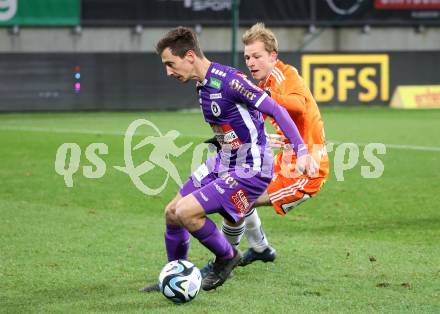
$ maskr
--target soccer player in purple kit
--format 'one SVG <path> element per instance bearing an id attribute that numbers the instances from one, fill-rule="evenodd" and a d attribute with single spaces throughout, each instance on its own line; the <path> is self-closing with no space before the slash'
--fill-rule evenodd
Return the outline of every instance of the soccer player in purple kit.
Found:
<path id="1" fill-rule="evenodd" d="M 262 90 L 253 84 L 239 71 L 230 67 L 209 61 L 204 55 L 199 46 L 196 34 L 190 28 L 178 27 L 171 30 L 158 42 L 156 49 L 166 69 L 167 75 L 184 82 L 195 80 L 200 103 L 204 118 L 211 126 L 221 146 L 219 153 L 214 157 L 209 159 L 191 175 L 174 198 L 165 208 L 165 218 L 166 222 L 165 241 L 168 260 L 187 259 L 190 234 L 215 255 L 215 260 L 211 270 L 202 282 L 202 289 L 210 290 L 222 285 L 240 261 L 241 255 L 226 239 L 207 215 L 217 212 L 233 224 L 241 221 L 257 199 L 266 189 L 272 178 L 273 165 L 271 150 L 267 142 L 262 112 L 274 118 L 292 145 L 294 151 L 299 158 L 298 171 L 306 171 L 311 177 L 316 170 L 316 166 L 311 159 L 296 126 L 284 108 L 279 105 Z M 140 290 L 145 292 L 158 290 L 156 285 L 147 286 Z"/>

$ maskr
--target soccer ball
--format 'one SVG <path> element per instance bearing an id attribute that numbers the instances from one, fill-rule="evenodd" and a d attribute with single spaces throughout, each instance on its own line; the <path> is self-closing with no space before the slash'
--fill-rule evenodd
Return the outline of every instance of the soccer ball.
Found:
<path id="1" fill-rule="evenodd" d="M 195 265 L 188 261 L 184 260 L 176 260 L 170 262 L 164 266 L 159 276 L 159 283 L 162 294 L 168 299 L 179 304 L 188 302 L 192 300 L 196 297 L 200 290 L 202 278 L 200 271 Z"/>

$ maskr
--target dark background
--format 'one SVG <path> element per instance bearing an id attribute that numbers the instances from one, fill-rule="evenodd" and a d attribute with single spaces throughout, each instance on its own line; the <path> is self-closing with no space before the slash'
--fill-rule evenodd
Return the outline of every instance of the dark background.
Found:
<path id="1" fill-rule="evenodd" d="M 81 110 L 146 110 L 190 108 L 198 108 L 194 81 L 184 84 L 167 77 L 159 57 L 153 53 L 65 53 L 55 54 L 1 54 L 0 62 L 0 111 L 58 111 Z M 438 84 L 440 57 L 439 52 L 393 52 L 388 54 L 390 58 L 390 98 L 396 85 L 411 85 Z M 294 65 L 300 70 L 301 53 L 280 53 L 280 59 Z M 228 64 L 230 58 L 229 53 L 206 53 L 210 60 Z M 75 80 L 75 66 L 80 66 L 80 75 L 81 91 L 77 94 L 74 88 Z M 370 103 L 359 103 L 350 98 L 346 103 L 322 103 L 319 105 L 370 105 Z M 246 69 L 241 57 L 239 69 Z M 374 102 L 373 104 L 387 105 L 389 102 Z"/>
<path id="2" fill-rule="evenodd" d="M 289 25 L 362 25 L 366 24 L 375 25 L 402 25 L 433 24 L 440 25 L 440 10 L 416 10 L 412 9 L 406 10 L 380 10 L 375 8 L 373 0 L 310 0 L 306 1 L 288 0 L 241 0 L 239 7 L 240 25 L 249 26 L 258 21 L 264 21 L 268 25 L 274 26 Z M 200 4 L 207 3 L 206 1 L 190 0 L 147 0 L 82 0 L 81 4 L 82 10 L 81 23 L 85 25 L 128 25 L 141 24 L 147 26 L 168 26 L 201 24 L 206 25 L 230 25 L 231 15 L 230 7 L 231 0 L 217 0 L 209 1 L 212 5 L 201 10 Z M 229 3 L 229 7 L 221 4 Z"/>

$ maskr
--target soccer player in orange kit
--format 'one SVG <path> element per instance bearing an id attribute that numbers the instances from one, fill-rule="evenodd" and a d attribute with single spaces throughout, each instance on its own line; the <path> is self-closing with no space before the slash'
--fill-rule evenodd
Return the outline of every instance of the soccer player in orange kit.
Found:
<path id="1" fill-rule="evenodd" d="M 312 155 L 319 165 L 319 172 L 312 179 L 305 174 L 291 175 L 286 171 L 295 169 L 296 161 L 296 156 L 283 156 L 283 150 L 279 151 L 274 158 L 274 176 L 267 190 L 257 201 L 255 206 L 272 205 L 278 214 L 283 215 L 303 202 L 317 194 L 328 177 L 329 169 L 329 163 L 326 151 L 324 128 L 319 109 L 309 89 L 302 78 L 294 67 L 278 59 L 278 44 L 274 33 L 262 23 L 257 23 L 245 32 L 242 39 L 244 46 L 244 57 L 247 66 L 254 79 L 259 81 L 259 87 L 265 90 L 273 99 L 287 110 L 290 116 L 297 126 L 302 137 Z M 272 262 L 276 257 L 276 252 L 269 244 L 261 226 L 261 221 L 255 207 L 246 214 L 245 222 L 239 225 L 230 225 L 223 221 L 222 231 L 231 244 L 238 245 L 244 232 L 251 247 L 244 253 L 240 266 L 245 266 L 257 260 L 265 262 Z M 278 138 L 272 136 L 273 142 L 279 144 L 288 143 L 275 121 L 271 118 L 271 122 L 278 134 Z M 282 160 L 290 157 L 287 163 Z"/>

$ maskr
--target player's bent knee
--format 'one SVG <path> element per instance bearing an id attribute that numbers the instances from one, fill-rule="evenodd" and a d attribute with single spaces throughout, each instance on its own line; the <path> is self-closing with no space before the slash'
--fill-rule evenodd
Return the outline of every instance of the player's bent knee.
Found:
<path id="1" fill-rule="evenodd" d="M 176 204 L 182 199 L 182 195 L 181 197 L 180 193 L 177 193 L 173 200 L 168 203 L 166 207 L 166 209 L 170 208 L 174 208 L 175 210 Z"/>
<path id="2" fill-rule="evenodd" d="M 176 215 L 176 210 L 174 206 L 170 206 L 165 209 L 165 220 L 167 224 L 177 224 L 179 223 L 178 219 Z"/>
<path id="3" fill-rule="evenodd" d="M 179 192 L 177 194 L 174 199 L 170 202 L 168 204 L 165 208 L 164 215 L 165 213 L 165 219 L 167 224 L 179 224 L 179 222 L 176 215 L 176 205 L 182 198 L 182 197 Z"/>
<path id="4" fill-rule="evenodd" d="M 178 202 L 177 202 L 175 210 L 175 216 L 180 220 L 183 222 L 189 219 L 190 217 L 190 209 L 188 205 L 185 201 L 181 200 Z"/>

